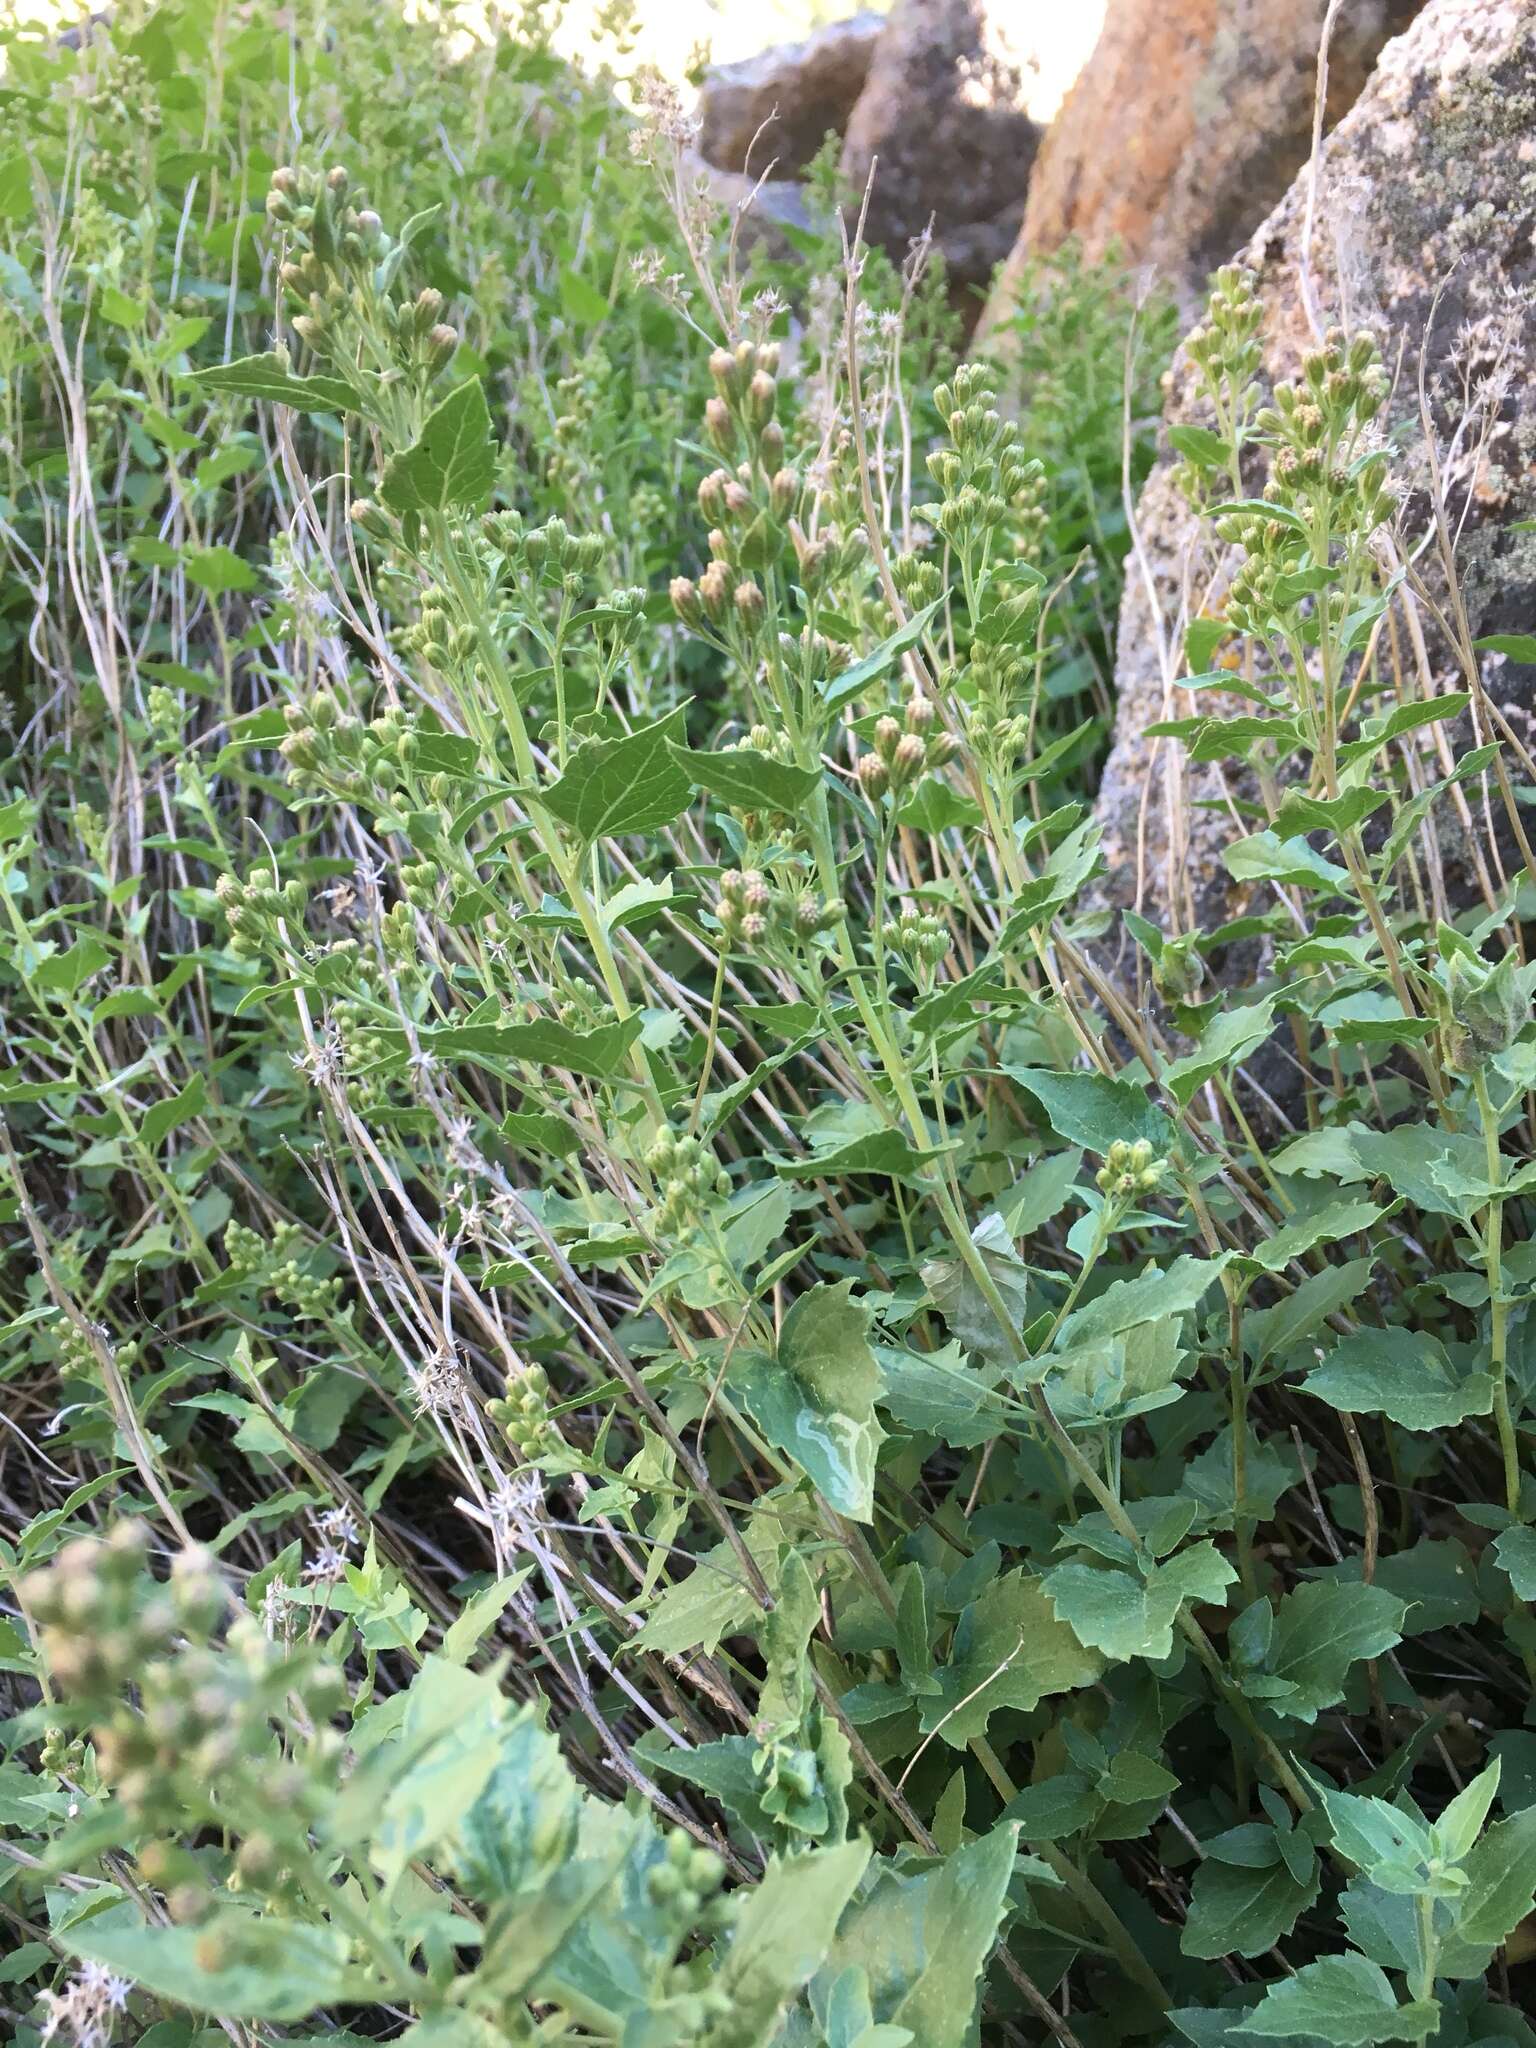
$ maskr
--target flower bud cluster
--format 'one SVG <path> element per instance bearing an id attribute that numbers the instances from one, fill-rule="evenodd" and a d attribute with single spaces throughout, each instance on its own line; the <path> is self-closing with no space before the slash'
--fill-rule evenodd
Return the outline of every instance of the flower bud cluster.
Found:
<path id="1" fill-rule="evenodd" d="M 1043 467 L 1024 453 L 1018 423 L 1002 416 L 997 407 L 997 370 L 986 364 L 966 364 L 957 369 L 952 383 L 936 387 L 933 401 L 947 428 L 949 445 L 929 454 L 928 470 L 943 494 L 939 503 L 922 507 L 922 515 L 964 559 L 978 557 L 984 549 L 995 553 L 998 537 L 1006 536 L 1006 551 L 1024 555 L 1038 551 L 1042 529 Z"/>
<path id="2" fill-rule="evenodd" d="M 882 933 L 885 945 L 909 963 L 919 981 L 925 981 L 947 956 L 951 945 L 951 937 L 945 921 L 931 911 L 920 910 L 915 904 L 903 905 L 898 916 L 886 921 Z"/>
<path id="3" fill-rule="evenodd" d="M 1244 392 L 1258 374 L 1261 362 L 1260 333 L 1263 315 L 1253 274 L 1238 265 L 1226 265 L 1216 273 L 1204 320 L 1187 335 L 1184 346 L 1209 395 L 1216 396 L 1228 388 Z"/>
<path id="4" fill-rule="evenodd" d="M 240 1781 L 274 1811 L 302 1809 L 312 1789 L 309 1772 L 282 1759 L 271 1726 L 295 1700 L 312 1726 L 329 1719 L 344 1695 L 344 1678 L 334 1664 L 282 1661 L 249 1617 L 238 1618 L 221 1646 L 213 1640 L 232 1605 L 212 1554 L 194 1545 L 175 1557 L 168 1582 L 157 1581 L 147 1570 L 149 1538 L 144 1524 L 124 1521 L 103 1541 L 86 1538 L 68 1544 L 51 1564 L 28 1575 L 22 1587 L 23 1604 L 39 1629 L 42 1657 L 61 1699 L 88 1718 L 100 1775 L 139 1822 L 155 1825 L 175 1822 L 185 1807 L 189 1773 L 196 1805 L 206 1804 L 209 1791 Z"/>
<path id="5" fill-rule="evenodd" d="M 1274 447 L 1263 498 L 1289 517 L 1266 517 L 1261 511 L 1230 511 L 1217 520 L 1217 536 L 1245 553 L 1227 596 L 1226 615 L 1236 630 L 1259 638 L 1286 629 L 1311 592 L 1296 582 L 1299 573 L 1310 583 L 1330 566 L 1334 552 L 1355 553 L 1394 515 L 1395 501 L 1387 480 L 1389 450 L 1370 441 L 1389 384 L 1372 337 L 1333 330 L 1305 361 L 1300 382 L 1277 387 L 1272 405 L 1259 413 L 1255 425 Z M 1331 561 L 1315 561 L 1312 534 L 1327 534 Z"/>
<path id="6" fill-rule="evenodd" d="M 889 793 L 897 796 L 923 774 L 946 764 L 954 757 L 958 743 L 948 730 L 935 730 L 936 709 L 931 700 L 917 690 L 908 701 L 902 722 L 888 714 L 877 721 L 872 736 L 872 749 L 858 757 L 855 770 L 861 789 L 874 801 Z"/>
<path id="7" fill-rule="evenodd" d="M 376 347 L 381 340 L 397 365 L 429 383 L 451 364 L 460 344 L 457 330 L 443 318 L 446 301 L 435 287 L 424 287 L 412 297 L 391 298 L 383 288 L 384 262 L 393 246 L 377 213 L 359 202 L 346 169 L 338 164 L 324 174 L 307 167 L 281 166 L 273 173 L 266 201 L 268 220 L 286 231 L 288 254 L 279 269 L 279 280 L 298 310 L 291 319 L 295 331 L 317 353 L 345 374 L 354 358 L 358 330 L 367 328 Z"/>
<path id="8" fill-rule="evenodd" d="M 709 371 L 716 390 L 705 406 L 704 427 L 711 444 L 722 457 L 736 462 L 745 453 L 767 474 L 779 470 L 784 450 L 784 432 L 777 419 L 780 346 L 772 341 L 756 343 L 743 339 L 733 349 L 715 348 L 709 359 Z"/>
<path id="9" fill-rule="evenodd" d="M 658 1181 L 659 1195 L 653 1218 L 658 1231 L 683 1235 L 700 1223 L 711 1200 L 723 1200 L 732 1191 L 729 1174 L 702 1139 L 665 1129 L 645 1153 L 645 1164 Z"/>
<path id="10" fill-rule="evenodd" d="M 289 704 L 283 711 L 287 732 L 278 749 L 288 768 L 290 784 L 300 793 L 324 792 L 387 809 L 405 783 L 419 773 L 422 743 L 415 716 L 399 705 L 390 705 L 366 722 L 341 707 L 330 691 L 318 691 L 306 704 Z M 401 641 L 422 652 L 431 641 L 434 666 L 439 654 L 446 660 L 449 635 L 443 613 L 425 601 L 420 624 L 402 630 Z"/>
<path id="11" fill-rule="evenodd" d="M 729 947 L 747 951 L 759 950 L 771 942 L 791 944 L 813 938 L 834 926 L 842 916 L 841 906 L 828 903 L 810 889 L 796 892 L 772 889 L 763 871 L 753 868 L 744 870 L 728 869 L 721 873 L 714 913 Z"/>
<path id="12" fill-rule="evenodd" d="M 227 873 L 219 878 L 214 893 L 223 909 L 230 936 L 230 949 L 239 958 L 258 958 L 283 948 L 279 927 L 285 924 L 298 925 L 303 919 L 310 895 L 304 883 L 295 877 L 279 887 L 270 881 L 243 881 Z"/>
<path id="13" fill-rule="evenodd" d="M 505 1383 L 505 1397 L 487 1402 L 487 1413 L 500 1428 L 509 1446 L 527 1463 L 563 1444 L 560 1433 L 550 1414 L 549 1381 L 544 1367 L 531 1361 L 519 1372 L 508 1374 Z"/>
<path id="14" fill-rule="evenodd" d="M 1105 1156 L 1105 1163 L 1096 1176 L 1096 1185 L 1109 1201 L 1118 1206 L 1126 1206 L 1157 1189 L 1166 1170 L 1166 1161 L 1155 1156 L 1153 1146 L 1144 1138 L 1132 1142 L 1114 1140 Z"/>

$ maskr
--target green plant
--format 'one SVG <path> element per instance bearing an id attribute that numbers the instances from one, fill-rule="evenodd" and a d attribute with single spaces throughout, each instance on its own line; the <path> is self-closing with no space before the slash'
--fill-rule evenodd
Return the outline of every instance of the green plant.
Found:
<path id="1" fill-rule="evenodd" d="M 1019 2041 L 1530 2041 L 1519 1981 L 1536 1887 L 1528 1696 L 1536 1657 L 1526 1221 L 1533 992 L 1508 875 L 1530 761 L 1489 741 L 1438 768 L 1424 751 L 1482 688 L 1425 696 L 1392 663 L 1405 607 L 1445 627 L 1393 490 L 1375 345 L 1329 335 L 1295 386 L 1260 402 L 1250 282 L 1226 272 L 1190 349 L 1212 424 L 1181 430 L 1184 479 L 1231 571 L 1188 632 L 1189 689 L 1224 693 L 1162 735 L 1237 766 L 1228 870 L 1258 893 L 1239 932 L 1128 927 L 1140 952 L 1124 980 L 1105 970 L 1079 653 L 1104 661 L 1113 606 L 1071 593 L 1113 586 L 1131 311 L 1124 285 L 1065 259 L 1020 318 L 1037 363 L 935 365 L 939 287 L 879 263 L 745 259 L 692 181 L 682 108 L 652 80 L 637 128 L 610 78 L 561 66 L 538 15 L 487 41 L 344 9 L 290 33 L 190 0 L 65 47 L 10 45 L 27 179 L 0 170 L 6 643 L 18 744 L 0 810 L 5 997 L 4 1534 L 3 1995 L 18 2043 L 614 2043 L 616 2048 L 954 2048 Z M 1452 899 L 1438 825 L 1486 776 L 1485 905 Z M 1295 1054 L 1294 1129 L 1249 1064 L 1279 1033 Z M 1251 987 L 1213 978 L 1234 936 L 1259 941 Z"/>

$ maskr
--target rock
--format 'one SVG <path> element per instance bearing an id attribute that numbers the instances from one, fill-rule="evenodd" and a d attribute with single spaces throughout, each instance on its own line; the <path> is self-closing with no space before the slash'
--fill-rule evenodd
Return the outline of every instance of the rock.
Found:
<path id="1" fill-rule="evenodd" d="M 1116 243 L 1131 263 L 1152 263 L 1187 304 L 1200 298 L 1207 276 L 1257 227 L 1310 156 L 1320 42 L 1326 0 L 1112 0 L 1100 41 L 1042 144 L 1031 180 L 1022 234 L 1008 269 L 1014 275 L 1027 260 L 1075 238 L 1094 259 Z M 1343 0 L 1331 40 L 1326 120 L 1331 127 L 1357 99 L 1385 42 L 1411 22 L 1424 0 Z M 1007 272 L 983 326 L 1007 304 Z"/>
<path id="2" fill-rule="evenodd" d="M 1456 559 L 1473 636 L 1529 631 L 1536 616 L 1536 535 L 1514 530 L 1536 514 L 1536 387 L 1525 370 L 1536 350 L 1536 13 L 1527 0 L 1431 0 L 1406 34 L 1386 47 L 1367 90 L 1324 147 L 1310 271 L 1323 322 L 1373 328 L 1396 378 L 1387 424 L 1401 448 L 1394 465 L 1410 545 L 1426 530 L 1428 465 L 1417 400 L 1422 366 L 1441 449 L 1473 418 L 1451 468 L 1451 519 L 1462 531 Z M 1242 830 L 1220 805 L 1236 770 L 1193 766 L 1174 742 L 1146 740 L 1147 724 L 1194 709 L 1191 694 L 1180 690 L 1182 625 L 1224 587 L 1220 550 L 1177 492 L 1168 442 L 1139 502 L 1137 528 L 1157 607 L 1134 557 L 1128 565 L 1117 656 L 1117 723 L 1097 802 L 1109 859 L 1108 896 L 1165 924 L 1213 929 L 1247 907 L 1247 894 L 1226 876 L 1220 849 Z M 1255 273 L 1262 316 L 1263 381 L 1293 377 L 1312 342 L 1300 265 L 1310 180 L 1303 174 L 1237 259 Z M 1506 834 L 1500 796 L 1469 784 L 1468 798 L 1483 827 L 1447 800 L 1436 813 L 1447 899 L 1466 904 L 1483 893 L 1479 848 Z M 1410 618 L 1400 593 L 1389 622 L 1410 693 L 1467 685 L 1423 605 Z M 1536 669 L 1492 652 L 1481 657 L 1484 685 L 1530 746 Z M 1207 424 L 1182 352 L 1169 375 L 1164 425 Z M 1475 739 L 1470 718 L 1446 735 L 1458 754 Z M 1415 675 L 1414 634 L 1423 631 L 1431 675 Z M 1256 490 L 1264 472 L 1255 456 L 1244 489 Z"/>
<path id="3" fill-rule="evenodd" d="M 953 264 L 950 282 L 961 288 L 986 283 L 1022 205 L 1041 132 L 1026 110 L 1028 54 L 1004 35 L 1000 18 L 1009 11 L 978 0 L 896 0 L 846 135 L 841 169 L 858 195 L 878 159 L 867 223 L 868 236 L 899 259 L 930 224 Z"/>
<path id="4" fill-rule="evenodd" d="M 825 28 L 802 42 L 777 46 L 747 60 L 709 68 L 700 84 L 698 149 L 708 163 L 725 171 L 762 173 L 772 163 L 776 179 L 789 179 L 806 168 L 830 132 L 842 137 L 867 78 L 876 42 L 885 25 L 882 17 L 868 11 Z"/>

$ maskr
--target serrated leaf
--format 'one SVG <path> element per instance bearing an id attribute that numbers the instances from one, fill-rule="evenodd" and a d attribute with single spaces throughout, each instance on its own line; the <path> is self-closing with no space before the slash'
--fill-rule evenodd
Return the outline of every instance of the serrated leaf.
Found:
<path id="1" fill-rule="evenodd" d="M 910 2040 L 916 2048 L 966 2048 L 973 2039 L 978 1985 L 1006 1908 L 1018 1850 L 1017 1828 L 1006 1823 L 952 1853 L 938 1868 L 908 1874 L 884 1867 L 869 1892 L 852 1907 L 840 1928 L 821 1983 L 858 1968 L 869 1987 L 871 2011 L 878 2023 L 871 2033 L 850 2043 L 850 2048 L 883 2048 L 884 2041 Z"/>
<path id="2" fill-rule="evenodd" d="M 187 373 L 180 380 L 203 390 L 249 397 L 286 405 L 299 412 L 359 410 L 358 401 L 350 385 L 343 379 L 321 374 L 300 377 L 292 373 L 286 357 L 273 350 Z"/>
<path id="3" fill-rule="evenodd" d="M 1265 1855 L 1222 1856 L 1222 1837 L 1206 1845 L 1207 1854 L 1193 1878 L 1191 1901 L 1180 1943 L 1185 1955 L 1216 1961 L 1230 1954 L 1253 1958 L 1264 1954 L 1293 1929 L 1297 1918 L 1314 1904 L 1321 1890 L 1315 1852 L 1308 1843 L 1305 1866 L 1310 1873 L 1299 1881 L 1286 1864 L 1273 1829 L 1252 1823 L 1231 1833 L 1252 1836 Z"/>
<path id="4" fill-rule="evenodd" d="M 704 753 L 672 742 L 670 750 L 681 772 L 686 775 L 691 784 L 737 811 L 779 813 L 798 817 L 821 781 L 821 770 L 796 767 L 750 748 L 726 748 Z"/>
<path id="5" fill-rule="evenodd" d="M 1185 1601 L 1219 1602 L 1237 1574 L 1210 1542 L 1201 1543 L 1142 1573 L 1070 1562 L 1049 1569 L 1042 1580 L 1056 1614 L 1069 1625 L 1079 1640 L 1115 1662 L 1143 1657 L 1161 1661 L 1172 1653 L 1174 1624 Z"/>
<path id="6" fill-rule="evenodd" d="M 1268 1039 L 1273 1029 L 1274 1004 L 1271 998 L 1254 1004 L 1220 1008 L 1202 1033 L 1196 1049 L 1169 1064 L 1161 1078 L 1182 1108 L 1186 1107 L 1203 1084 L 1217 1074 L 1230 1071 Z"/>
<path id="7" fill-rule="evenodd" d="M 538 801 L 591 846 L 602 838 L 654 831 L 674 821 L 688 806 L 691 795 L 690 781 L 675 757 L 685 722 L 685 708 L 680 706 L 657 721 L 618 738 L 589 740 L 576 750 L 560 779 L 538 794 Z"/>
<path id="8" fill-rule="evenodd" d="M 1352 885 L 1347 871 L 1316 853 L 1303 838 L 1282 839 L 1275 831 L 1265 831 L 1233 842 L 1223 850 L 1222 860 L 1235 881 L 1265 880 L 1309 890 L 1324 890 L 1332 894 L 1347 893 Z"/>
<path id="9" fill-rule="evenodd" d="M 153 1104 L 145 1113 L 139 1131 L 140 1141 L 152 1152 L 171 1131 L 202 1112 L 206 1105 L 206 1083 L 202 1073 L 197 1073 L 176 1095 Z"/>
<path id="10" fill-rule="evenodd" d="M 1451 1427 L 1472 1415 L 1488 1415 L 1493 1403 L 1493 1382 L 1487 1373 L 1457 1374 L 1440 1342 L 1429 1333 L 1395 1327 L 1363 1330 L 1341 1340 L 1302 1383 L 1303 1390 L 1340 1411 L 1357 1414 L 1380 1414 L 1409 1431 L 1428 1431 Z"/>
<path id="11" fill-rule="evenodd" d="M 816 1972 L 832 1944 L 842 1915 L 870 1859 L 870 1844 L 854 1841 L 785 1859 L 771 1858 L 759 1883 L 744 1890 L 729 1949 L 712 1983 L 731 2003 L 732 2024 L 745 2042 L 768 2043 L 785 2006 Z"/>
<path id="12" fill-rule="evenodd" d="M 1146 1139 L 1157 1154 L 1166 1154 L 1172 1146 L 1175 1131 L 1167 1115 L 1150 1100 L 1144 1088 L 1133 1081 L 1080 1072 L 1058 1073 L 1042 1069 L 1006 1066 L 1001 1070 L 1039 1103 L 1049 1129 L 1064 1139 L 1102 1157 L 1115 1141 Z"/>
<path id="13" fill-rule="evenodd" d="M 1103 1663 L 1055 1613 L 1040 1578 L 1020 1570 L 995 1579 L 965 1611 L 957 1625 L 948 1661 L 937 1670 L 938 1693 L 922 1702 L 924 1732 L 938 1731 L 951 1747 L 963 1750 L 973 1738 L 984 1735 L 991 1713 L 1004 1707 L 1028 1712 L 1044 1697 L 1094 1682 Z"/>
<path id="14" fill-rule="evenodd" d="M 135 1907 L 113 1908 L 55 1931 L 55 1939 L 73 1955 L 112 1970 L 155 1996 L 223 2018 L 279 2022 L 299 2020 L 321 2007 L 369 1995 L 356 1972 L 349 1969 L 347 1939 L 332 1929 L 284 1916 L 257 1919 L 247 1913 L 224 1912 L 197 1927 L 147 1926 Z M 230 1960 L 216 1969 L 203 1968 L 198 1956 L 212 1953 L 214 1934 L 221 1935 Z"/>
<path id="15" fill-rule="evenodd" d="M 490 415 L 481 381 L 471 377 L 447 395 L 428 416 L 413 447 L 389 460 L 379 492 L 387 505 L 399 513 L 439 513 L 453 508 L 480 509 L 488 498 L 495 480 L 495 452 Z"/>
<path id="16" fill-rule="evenodd" d="M 907 622 L 851 667 L 821 686 L 824 703 L 829 711 L 838 709 L 858 696 L 904 654 L 917 644 L 928 625 L 945 601 L 942 596 L 916 612 Z"/>
<path id="17" fill-rule="evenodd" d="M 1407 1605 L 1379 1586 L 1315 1582 L 1300 1586 L 1284 1596 L 1275 1612 L 1268 1654 L 1261 1674 L 1244 1674 L 1243 1687 L 1278 1712 L 1308 1723 L 1343 1697 L 1349 1672 L 1356 1662 L 1382 1655 L 1401 1641 Z"/>
<path id="18" fill-rule="evenodd" d="M 1536 1530 L 1524 1525 L 1517 1525 L 1503 1531 L 1493 1546 L 1496 1561 L 1509 1578 L 1515 1592 L 1521 1600 L 1536 1599 Z"/>
<path id="19" fill-rule="evenodd" d="M 875 1462 L 884 1433 L 873 1411 L 881 1373 L 868 1339 L 870 1309 L 852 1296 L 852 1281 L 819 1284 L 797 1298 L 783 1320 L 776 1356 L 749 1350 L 732 1365 L 728 1383 L 772 1442 L 796 1460 L 832 1507 L 855 1520 L 872 1519 Z"/>
<path id="20" fill-rule="evenodd" d="M 1329 2044 L 1329 2048 L 1367 2048 L 1380 2041 L 1415 2040 L 1436 2028 L 1440 2009 L 1431 2001 L 1398 2006 L 1389 1980 L 1379 1966 L 1360 1955 L 1343 1954 L 1304 1965 L 1293 1976 L 1271 1985 L 1250 2018 L 1231 2027 L 1231 2033 L 1281 2039 L 1302 2036 Z"/>

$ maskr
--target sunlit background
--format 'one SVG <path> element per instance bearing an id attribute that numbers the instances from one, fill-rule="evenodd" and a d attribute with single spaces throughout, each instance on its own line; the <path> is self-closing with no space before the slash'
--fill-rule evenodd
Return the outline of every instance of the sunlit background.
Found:
<path id="1" fill-rule="evenodd" d="M 636 27 L 625 39 L 635 56 L 682 83 L 704 49 L 715 62 L 731 62 L 754 55 L 773 44 L 797 40 L 818 28 L 859 11 L 888 12 L 888 0 L 864 10 L 840 0 L 638 0 Z M 1027 81 L 1030 112 L 1039 120 L 1049 120 L 1090 52 L 1102 25 L 1107 0 L 1079 0 L 1072 6 L 1057 0 L 990 0 L 988 21 L 1032 62 Z M 595 52 L 612 55 L 614 45 L 602 24 L 615 13 L 613 0 L 557 0 L 557 43 L 569 56 L 591 59 Z M 64 0 L 12 0 L 0 5 L 0 19 L 48 29 L 66 27 L 90 10 Z M 405 12 L 464 20 L 471 10 L 405 0 Z M 514 23 L 522 9 L 513 4 L 487 9 L 490 16 Z"/>

